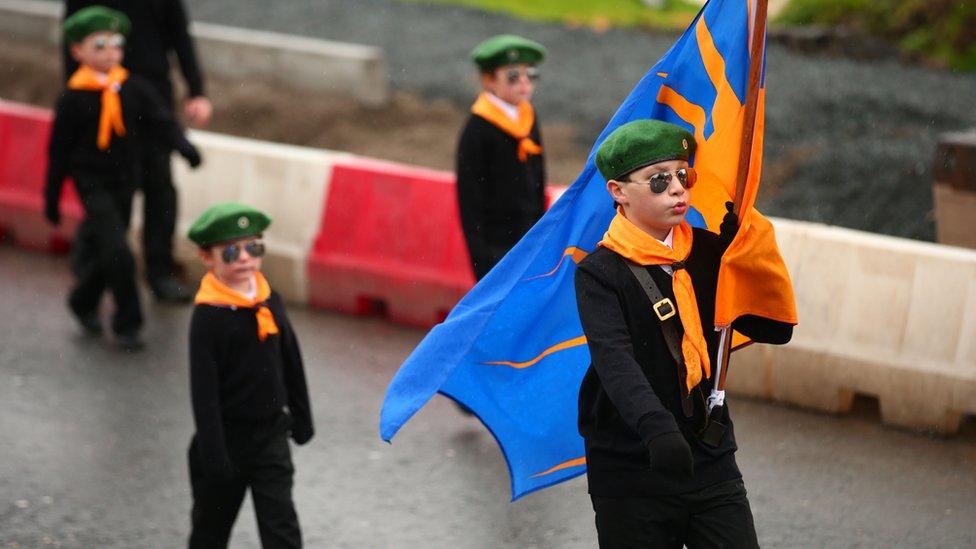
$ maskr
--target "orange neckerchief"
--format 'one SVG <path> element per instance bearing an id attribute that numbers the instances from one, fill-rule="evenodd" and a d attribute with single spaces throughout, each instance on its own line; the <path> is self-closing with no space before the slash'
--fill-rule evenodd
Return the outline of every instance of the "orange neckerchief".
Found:
<path id="1" fill-rule="evenodd" d="M 606 234 L 599 244 L 640 265 L 669 265 L 686 260 L 691 251 L 693 236 L 691 227 L 684 221 L 673 229 L 673 249 L 668 247 L 636 226 L 623 215 L 622 210 L 618 208 L 618 213 L 613 219 Z M 686 386 L 689 391 L 701 381 L 703 372 L 706 378 L 710 377 L 710 363 L 707 347 L 701 325 L 697 302 L 691 278 L 686 269 L 678 268 L 673 271 L 673 290 L 677 301 L 676 305 L 684 331 L 681 345 L 686 367 Z"/>
<path id="2" fill-rule="evenodd" d="M 200 288 L 195 297 L 195 303 L 222 306 L 230 306 L 256 309 L 256 315 L 259 339 L 263 341 L 271 334 L 278 334 L 279 330 L 272 312 L 265 303 L 271 292 L 270 285 L 260 271 L 256 272 L 257 293 L 254 299 L 249 299 L 238 292 L 233 290 L 223 283 L 210 271 L 204 277 L 201 282 Z"/>
<path id="3" fill-rule="evenodd" d="M 472 113 L 485 119 L 512 137 L 518 140 L 518 161 L 527 162 L 529 155 L 541 155 L 542 147 L 533 141 L 529 136 L 535 120 L 534 109 L 528 101 L 521 102 L 518 106 L 518 121 L 514 121 L 500 108 L 488 98 L 487 92 L 482 92 L 471 108 Z"/>
<path id="4" fill-rule="evenodd" d="M 120 66 L 113 67 L 107 75 L 99 73 L 85 65 L 81 65 L 68 81 L 67 88 L 74 90 L 101 91 L 101 106 L 97 139 L 97 145 L 99 149 L 106 150 L 109 146 L 113 132 L 119 136 L 124 136 L 126 132 L 123 121 L 121 101 L 119 95 L 119 91 L 123 82 L 128 78 L 129 72 L 124 68 Z"/>

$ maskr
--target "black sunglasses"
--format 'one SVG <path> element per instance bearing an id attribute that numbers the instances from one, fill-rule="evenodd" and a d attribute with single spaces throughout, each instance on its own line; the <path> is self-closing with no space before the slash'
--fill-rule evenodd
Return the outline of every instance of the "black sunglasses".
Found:
<path id="1" fill-rule="evenodd" d="M 508 84 L 516 84 L 520 79 L 523 74 L 532 82 L 538 81 L 541 75 L 539 69 L 535 67 L 526 67 L 524 70 L 517 68 L 508 69 L 505 74 Z"/>
<path id="2" fill-rule="evenodd" d="M 258 240 L 254 240 L 241 244 L 232 244 L 225 247 L 221 252 L 221 257 L 224 263 L 230 264 L 235 262 L 240 258 L 242 247 L 252 258 L 261 258 L 265 253 L 265 246 L 263 242 Z"/>
<path id="3" fill-rule="evenodd" d="M 125 45 L 125 37 L 119 33 L 108 37 L 98 37 L 93 40 L 93 46 L 96 51 L 100 51 L 110 46 L 119 49 L 123 49 Z"/>
<path id="4" fill-rule="evenodd" d="M 670 186 L 672 175 L 676 176 L 678 180 L 684 188 L 691 189 L 694 185 L 697 179 L 697 175 L 694 168 L 680 168 L 673 172 L 660 172 L 653 175 L 646 181 L 636 181 L 628 180 L 623 182 L 632 183 L 644 183 L 649 184 L 650 188 L 653 193 L 658 194 L 665 192 Z"/>

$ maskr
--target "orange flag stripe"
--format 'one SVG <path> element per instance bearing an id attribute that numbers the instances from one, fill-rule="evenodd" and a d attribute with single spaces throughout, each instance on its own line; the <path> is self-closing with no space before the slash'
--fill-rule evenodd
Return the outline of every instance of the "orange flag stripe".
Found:
<path id="1" fill-rule="evenodd" d="M 485 362 L 482 364 L 493 365 L 500 365 L 509 366 L 514 368 L 521 369 L 533 366 L 547 356 L 554 353 L 567 349 L 587 344 L 586 336 L 580 336 L 552 346 L 548 348 L 536 357 L 526 362 L 521 362 L 499 361 Z"/>
<path id="2" fill-rule="evenodd" d="M 580 457 L 559 464 L 547 470 L 535 474 L 530 478 L 537 478 L 565 469 L 572 467 L 584 465 L 586 464 L 586 457 Z"/>

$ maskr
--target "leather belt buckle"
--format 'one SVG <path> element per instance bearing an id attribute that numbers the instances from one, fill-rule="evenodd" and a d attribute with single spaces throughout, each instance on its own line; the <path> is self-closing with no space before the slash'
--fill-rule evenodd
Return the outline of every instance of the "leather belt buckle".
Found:
<path id="1" fill-rule="evenodd" d="M 672 301 L 668 298 L 664 298 L 653 305 L 653 308 L 660 321 L 664 321 L 672 317 L 676 314 L 676 309 Z"/>

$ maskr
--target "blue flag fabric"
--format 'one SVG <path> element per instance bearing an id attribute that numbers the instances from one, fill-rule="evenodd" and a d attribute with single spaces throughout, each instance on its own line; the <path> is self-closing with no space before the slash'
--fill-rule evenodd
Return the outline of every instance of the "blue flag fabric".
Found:
<path id="1" fill-rule="evenodd" d="M 644 75 L 599 136 L 579 177 L 500 263 L 459 302 L 445 321 L 432 329 L 402 365 L 387 389 L 380 416 L 380 436 L 387 441 L 437 392 L 462 403 L 480 419 L 498 441 L 510 470 L 512 499 L 585 473 L 584 446 L 577 429 L 577 402 L 580 383 L 591 361 L 577 311 L 574 286 L 575 265 L 601 241 L 615 212 L 604 181 L 594 165 L 595 152 L 607 135 L 620 125 L 639 119 L 656 118 L 683 126 L 707 139 L 717 125 L 730 123 L 715 119 L 729 109 L 720 109 L 715 74 L 716 52 L 724 63 L 724 90 L 732 89 L 740 107 L 744 103 L 748 77 L 752 7 L 749 0 L 710 0 L 671 49 Z M 706 227 L 706 219 L 693 208 L 686 219 L 694 226 Z M 690 107 L 704 116 L 678 116 Z"/>

